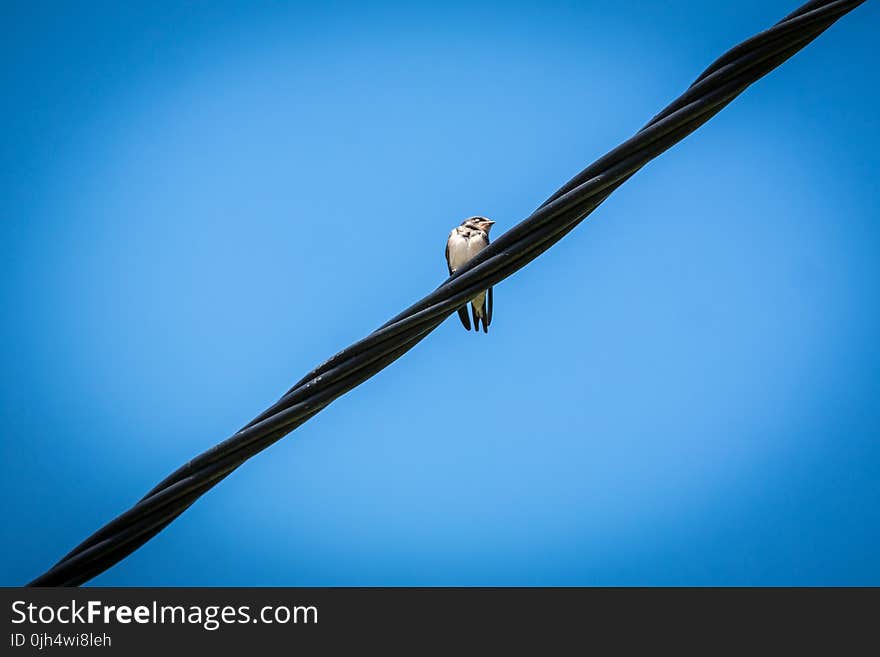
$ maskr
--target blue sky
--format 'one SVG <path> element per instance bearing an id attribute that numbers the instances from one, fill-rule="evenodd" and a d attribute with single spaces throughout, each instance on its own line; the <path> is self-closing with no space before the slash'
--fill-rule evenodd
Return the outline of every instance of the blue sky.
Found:
<path id="1" fill-rule="evenodd" d="M 720 53 L 796 8 L 790 1 L 672 2 L 347 4 L 240 3 L 4 3 L 0 67 L 5 94 L 0 172 L 2 421 L 0 585 L 26 583 L 186 460 L 234 432 L 314 366 L 427 293 L 445 278 L 444 243 L 449 230 L 472 213 L 492 217 L 498 234 L 520 220 L 573 174 L 637 130 Z M 92 582 L 97 585 L 617 585 L 880 584 L 880 354 L 880 266 L 877 5 L 871 2 L 846 17 L 680 145 L 639 172 L 564 241 L 496 288 L 491 334 L 466 334 L 454 316 L 399 361 L 235 472 L 141 550 Z"/>

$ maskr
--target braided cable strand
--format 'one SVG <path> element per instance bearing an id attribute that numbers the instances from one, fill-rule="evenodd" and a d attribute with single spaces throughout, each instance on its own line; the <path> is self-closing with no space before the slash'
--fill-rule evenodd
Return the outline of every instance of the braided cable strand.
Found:
<path id="1" fill-rule="evenodd" d="M 431 293 L 358 342 L 340 351 L 300 380 L 275 403 L 231 437 L 201 454 L 164 479 L 135 505 L 105 525 L 28 585 L 32 586 L 76 586 L 110 568 L 153 537 L 245 461 L 294 430 L 340 396 L 357 386 L 405 354 L 476 293 L 497 284 L 539 256 L 585 219 L 605 199 L 649 161 L 676 144 L 724 108 L 747 87 L 799 51 L 842 16 L 865 0 L 811 0 L 770 28 L 737 45 L 715 61 L 682 95 L 667 106 L 636 134 L 579 173 L 543 203 L 533 214 L 503 234 Z"/>

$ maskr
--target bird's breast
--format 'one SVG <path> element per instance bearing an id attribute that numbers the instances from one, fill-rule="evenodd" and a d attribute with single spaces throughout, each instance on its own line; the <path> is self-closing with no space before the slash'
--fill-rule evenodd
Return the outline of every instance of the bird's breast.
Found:
<path id="1" fill-rule="evenodd" d="M 472 257 L 469 252 L 468 239 L 456 233 L 453 233 L 450 237 L 448 243 L 448 256 L 450 268 L 454 271 L 468 261 Z"/>
<path id="2" fill-rule="evenodd" d="M 467 256 L 468 260 L 472 258 L 485 248 L 487 245 L 487 241 L 481 236 L 475 236 L 467 239 Z"/>

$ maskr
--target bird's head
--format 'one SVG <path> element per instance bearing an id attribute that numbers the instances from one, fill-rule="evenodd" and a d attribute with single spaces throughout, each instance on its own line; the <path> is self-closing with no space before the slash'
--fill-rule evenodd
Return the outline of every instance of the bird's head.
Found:
<path id="1" fill-rule="evenodd" d="M 479 216 L 473 216 L 463 221 L 461 225 L 465 227 L 470 228 L 484 232 L 488 235 L 489 232 L 492 226 L 495 222 L 485 217 Z"/>

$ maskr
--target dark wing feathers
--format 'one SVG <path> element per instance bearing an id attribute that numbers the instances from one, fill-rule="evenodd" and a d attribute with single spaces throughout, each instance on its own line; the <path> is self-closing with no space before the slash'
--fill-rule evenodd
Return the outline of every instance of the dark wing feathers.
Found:
<path id="1" fill-rule="evenodd" d="M 493 312 L 493 288 L 489 287 L 487 293 L 487 309 L 485 315 L 485 324 L 487 327 L 491 324 Z"/>

